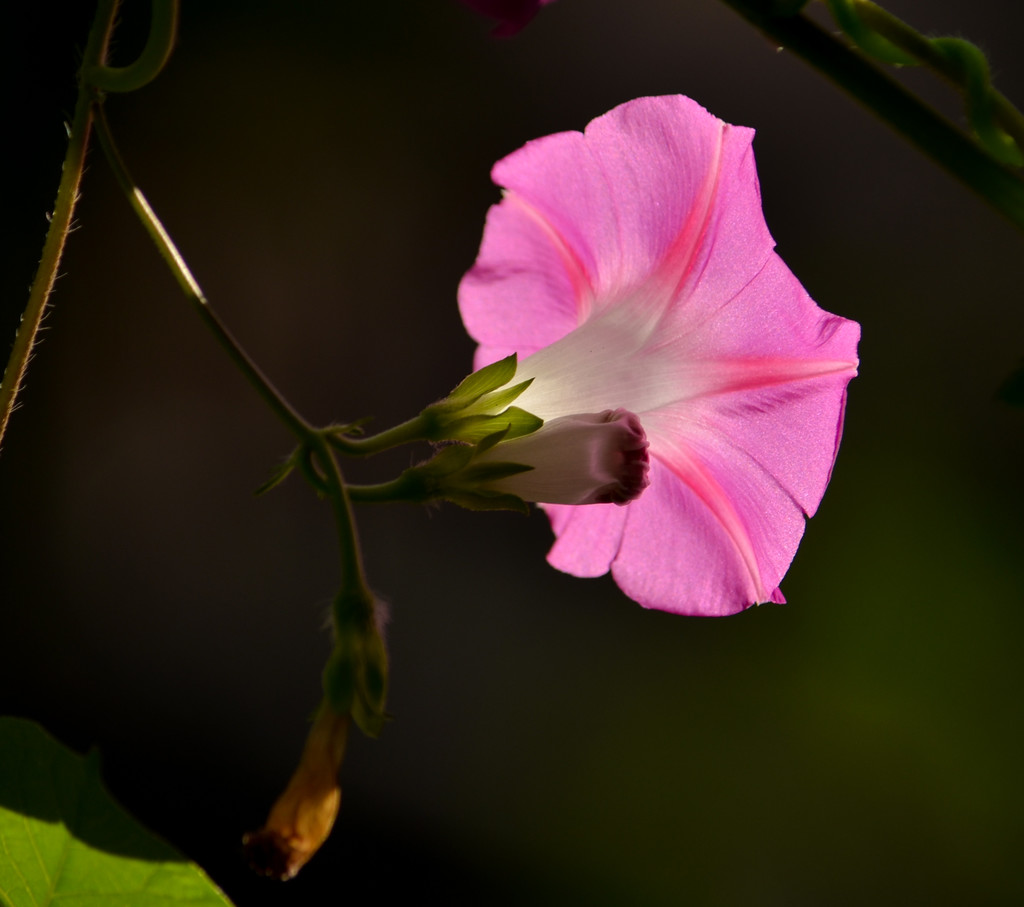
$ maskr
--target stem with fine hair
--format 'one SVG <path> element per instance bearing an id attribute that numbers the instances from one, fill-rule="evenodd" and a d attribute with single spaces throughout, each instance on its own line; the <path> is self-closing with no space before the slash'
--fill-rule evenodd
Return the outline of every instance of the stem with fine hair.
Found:
<path id="1" fill-rule="evenodd" d="M 86 152 L 92 124 L 92 91 L 84 77 L 89 69 L 104 65 L 117 11 L 118 0 L 100 0 L 87 43 L 79 76 L 79 89 L 56 199 L 40 260 L 0 386 L 0 445 L 4 436 L 19 393 L 45 310 L 51 295 L 78 199 Z"/>

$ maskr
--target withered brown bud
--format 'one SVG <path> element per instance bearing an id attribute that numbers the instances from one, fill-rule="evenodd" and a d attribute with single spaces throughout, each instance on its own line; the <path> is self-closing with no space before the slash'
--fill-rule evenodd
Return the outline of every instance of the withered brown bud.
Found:
<path id="1" fill-rule="evenodd" d="M 243 837 L 243 845 L 247 860 L 256 872 L 283 881 L 293 878 L 317 851 L 329 835 L 340 806 L 341 796 L 338 774 L 346 746 L 349 716 L 336 713 L 326 703 L 322 703 L 306 741 L 299 765 L 282 794 L 274 804 L 264 827 Z"/>

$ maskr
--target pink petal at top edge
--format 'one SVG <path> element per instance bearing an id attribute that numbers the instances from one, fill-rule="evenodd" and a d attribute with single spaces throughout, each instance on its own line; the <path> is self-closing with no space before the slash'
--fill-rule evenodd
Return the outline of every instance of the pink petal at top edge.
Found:
<path id="1" fill-rule="evenodd" d="M 685 97 L 638 98 L 590 122 L 585 134 L 566 132 L 535 140 L 497 163 L 493 170 L 494 179 L 512 193 L 498 208 L 511 208 L 515 199 L 534 217 L 497 218 L 492 208 L 479 264 L 485 267 L 460 289 L 460 304 L 470 333 L 482 342 L 496 342 L 503 329 L 502 344 L 516 343 L 527 279 L 537 283 L 541 271 L 546 299 L 555 302 L 559 318 L 570 301 L 580 306 L 580 278 L 566 270 L 566 255 L 557 249 L 538 254 L 538 249 L 555 237 L 569 252 L 599 304 L 617 300 L 627 289 L 645 285 L 655 278 L 664 283 L 686 283 L 695 307 L 731 297 L 758 272 L 773 246 L 761 213 L 760 196 L 750 150 L 752 130 L 730 127 Z M 484 282 L 491 283 L 500 276 L 517 284 L 501 290 L 490 288 L 488 300 L 475 298 Z M 523 243 L 530 243 L 531 258 L 524 254 Z M 515 240 L 512 235 L 518 228 L 524 235 Z M 489 232 L 500 231 L 489 243 Z"/>
<path id="2" fill-rule="evenodd" d="M 458 289 L 459 307 L 467 332 L 482 345 L 494 345 L 518 351 L 521 360 L 531 352 L 555 342 L 578 326 L 579 295 L 588 292 L 586 279 L 565 243 L 551 232 L 527 206 L 510 202 L 507 197 L 500 205 L 493 206 L 488 213 L 482 244 L 476 263 L 463 278 Z"/>

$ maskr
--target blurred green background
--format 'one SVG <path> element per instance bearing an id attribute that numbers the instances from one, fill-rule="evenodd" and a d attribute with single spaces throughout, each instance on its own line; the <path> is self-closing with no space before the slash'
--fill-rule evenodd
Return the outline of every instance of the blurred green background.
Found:
<path id="1" fill-rule="evenodd" d="M 204 866 L 238 904 L 333 904 L 371 897 L 403 903 L 678 905 L 1010 904 L 1024 902 L 1021 670 L 1024 412 L 992 402 L 993 391 L 1024 354 L 1021 306 L 1024 236 L 813 72 L 714 0 L 558 0 L 514 41 L 492 41 L 485 22 L 452 0 L 366 4 L 185 1 L 178 49 L 157 83 L 107 105 L 128 162 L 230 328 L 303 414 L 320 423 L 372 415 L 383 428 L 442 395 L 469 369 L 473 346 L 460 327 L 454 290 L 475 257 L 487 207 L 498 199 L 489 166 L 532 137 L 575 128 L 636 95 L 685 92 L 727 121 L 753 127 L 766 216 L 782 256 L 824 308 L 862 322 L 861 374 L 851 385 L 845 437 L 831 486 L 782 587 L 790 602 L 712 621 L 642 611 L 608 580 L 574 580 L 544 564 L 550 534 L 545 517 L 394 507 L 359 514 L 370 582 L 391 607 L 392 723 L 376 742 L 354 737 L 343 771 L 344 802 L 334 837 L 298 879 L 283 886 L 250 876 L 240 859 L 239 835 L 261 823 L 297 760 L 329 643 L 324 620 L 337 576 L 328 512 L 297 479 L 259 501 L 251 494 L 291 446 L 188 309 L 94 150 L 52 311 L 0 461 L 0 711 L 34 717 L 74 747 L 100 746 L 110 788 L 130 810 Z M 12 336 L 45 232 L 73 98 L 74 48 L 82 46 L 93 4 L 37 2 L 8 24 L 3 348 Z M 1016 0 L 894 0 L 886 6 L 927 32 L 960 34 L 982 44 L 1003 92 L 1024 103 L 1023 12 Z M 146 3 L 127 2 L 118 53 L 130 59 L 145 29 Z M 923 73 L 904 76 L 958 118 L 956 100 Z M 354 477 L 387 476 L 410 462 L 404 451 Z"/>

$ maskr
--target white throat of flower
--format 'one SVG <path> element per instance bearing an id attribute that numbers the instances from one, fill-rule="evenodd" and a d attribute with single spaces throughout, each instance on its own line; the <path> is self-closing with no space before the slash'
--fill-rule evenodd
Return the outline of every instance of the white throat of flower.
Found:
<path id="1" fill-rule="evenodd" d="M 635 295 L 627 301 L 608 305 L 561 339 L 523 360 L 518 367 L 517 380 L 534 379 L 515 404 L 547 421 L 580 412 L 600 412 L 610 408 L 622 408 L 641 414 L 655 410 L 679 399 L 681 367 L 678 351 L 669 349 L 657 340 L 659 323 L 669 291 L 662 287 L 650 287 L 643 297 Z"/>

